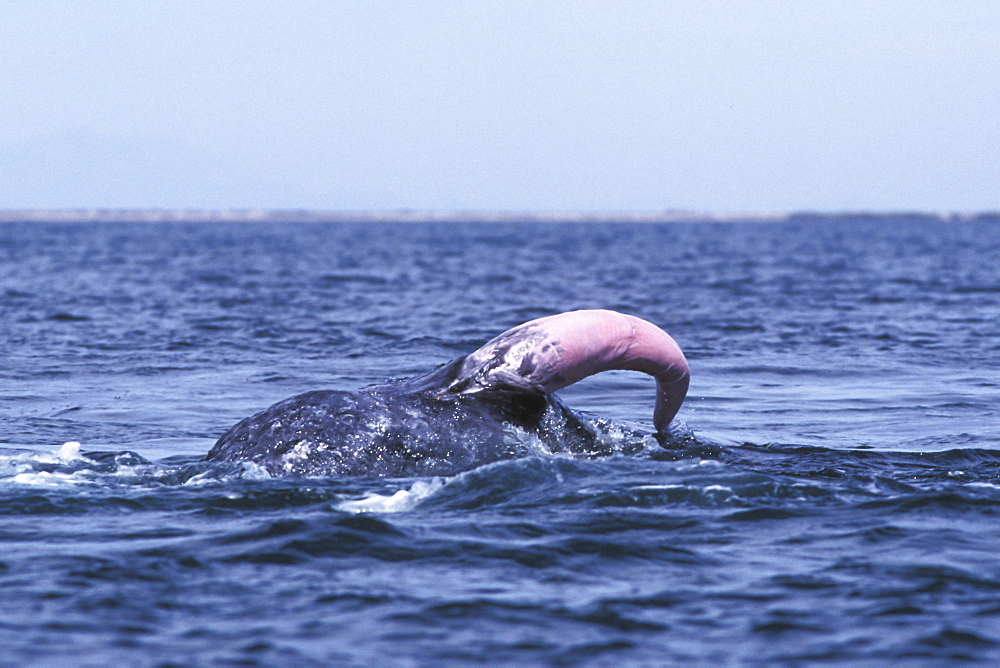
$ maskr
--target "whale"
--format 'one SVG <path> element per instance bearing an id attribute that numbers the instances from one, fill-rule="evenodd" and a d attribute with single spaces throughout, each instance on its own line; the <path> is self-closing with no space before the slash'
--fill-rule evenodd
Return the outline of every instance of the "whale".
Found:
<path id="1" fill-rule="evenodd" d="M 272 475 L 401 477 L 455 474 L 491 462 L 540 452 L 591 455 L 609 454 L 608 446 L 594 423 L 566 406 L 554 393 L 589 376 L 608 370 L 640 371 L 656 379 L 653 420 L 656 435 L 666 434 L 689 390 L 690 369 L 679 344 L 661 328 L 639 317 L 608 310 L 579 310 L 534 319 L 502 333 L 478 349 L 416 377 L 385 382 L 355 390 L 316 390 L 293 396 L 235 424 L 218 439 L 205 458 L 217 462 L 252 462 Z"/>

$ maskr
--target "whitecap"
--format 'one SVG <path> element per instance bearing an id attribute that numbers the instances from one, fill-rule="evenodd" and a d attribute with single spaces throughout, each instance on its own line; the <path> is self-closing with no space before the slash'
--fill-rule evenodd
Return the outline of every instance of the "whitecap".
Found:
<path id="1" fill-rule="evenodd" d="M 38 471 L 38 465 L 62 465 L 92 461 L 80 453 L 81 443 L 72 441 L 65 443 L 57 449 L 47 452 L 40 452 L 29 450 L 19 450 L 14 453 L 0 457 L 0 476 L 3 480 L 18 484 L 48 486 L 48 487 L 79 482 L 80 478 L 73 473 Z"/>
<path id="2" fill-rule="evenodd" d="M 80 453 L 81 443 L 74 441 L 70 441 L 63 444 L 56 452 L 38 453 L 31 458 L 38 463 L 53 464 L 66 464 L 78 461 L 89 461 L 88 458 Z"/>
<path id="3" fill-rule="evenodd" d="M 219 472 L 213 469 L 195 475 L 183 482 L 183 486 L 197 487 L 215 484 L 233 479 L 242 480 L 267 480 L 273 477 L 265 467 L 253 462 L 241 462 L 239 469 L 235 474 L 219 475 Z"/>
<path id="4" fill-rule="evenodd" d="M 435 477 L 429 481 L 417 481 L 408 489 L 399 490 L 390 495 L 385 495 L 374 493 L 360 499 L 343 501 L 335 505 L 335 509 L 349 512 L 362 513 L 376 512 L 381 513 L 401 512 L 409 510 L 445 486 L 445 480 L 439 477 Z"/>
<path id="5" fill-rule="evenodd" d="M 75 485 L 81 482 L 90 482 L 88 481 L 83 481 L 74 474 L 54 473 L 43 471 L 36 472 L 25 472 L 14 475 L 10 480 L 16 484 L 31 486 L 46 487 L 61 487 L 69 485 Z"/>
<path id="6" fill-rule="evenodd" d="M 974 482 L 967 483 L 967 487 L 975 487 L 989 489 L 1000 489 L 1000 485 L 994 483 L 982 481 Z"/>

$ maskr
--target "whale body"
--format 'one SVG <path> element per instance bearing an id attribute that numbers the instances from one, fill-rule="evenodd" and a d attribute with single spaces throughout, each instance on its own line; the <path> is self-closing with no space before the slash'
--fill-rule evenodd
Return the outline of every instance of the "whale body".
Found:
<path id="1" fill-rule="evenodd" d="M 206 456 L 210 461 L 248 461 L 264 467 L 272 475 L 392 476 L 449 475 L 493 461 L 523 456 L 537 450 L 554 453 L 609 454 L 597 427 L 565 406 L 553 393 L 591 374 L 613 369 L 644 371 L 658 381 L 653 421 L 657 432 L 664 432 L 682 404 L 688 388 L 689 369 L 681 349 L 669 335 L 645 320 L 611 311 L 595 310 L 570 312 L 533 320 L 503 333 L 473 353 L 458 358 L 426 374 L 411 379 L 375 385 L 355 391 L 317 390 L 291 397 L 237 423 L 224 434 Z"/>

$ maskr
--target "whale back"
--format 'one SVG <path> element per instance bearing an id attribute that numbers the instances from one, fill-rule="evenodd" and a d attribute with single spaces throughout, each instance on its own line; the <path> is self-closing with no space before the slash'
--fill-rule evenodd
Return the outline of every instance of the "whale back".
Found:
<path id="1" fill-rule="evenodd" d="M 289 398 L 237 423 L 219 439 L 206 458 L 213 461 L 249 461 L 265 468 L 271 475 L 378 476 L 400 477 L 453 474 L 489 462 L 541 453 L 564 452 L 588 452 L 598 442 L 591 427 L 554 397 L 504 390 L 472 396 L 437 397 L 430 391 L 415 391 L 405 382 L 370 387 L 356 392 L 314 391 Z M 417 378 L 414 383 L 420 387 L 428 379 Z"/>

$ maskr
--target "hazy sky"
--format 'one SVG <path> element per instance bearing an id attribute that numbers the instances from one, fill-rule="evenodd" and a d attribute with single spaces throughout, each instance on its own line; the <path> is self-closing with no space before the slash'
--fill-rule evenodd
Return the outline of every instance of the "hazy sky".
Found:
<path id="1" fill-rule="evenodd" d="M 0 3 L 0 208 L 103 207 L 551 210 L 651 210 L 738 211 L 886 209 L 970 211 L 1000 209 L 1000 4 L 996 0 L 631 2 L 527 1 L 352 2 L 163 0 L 33 0 Z"/>

